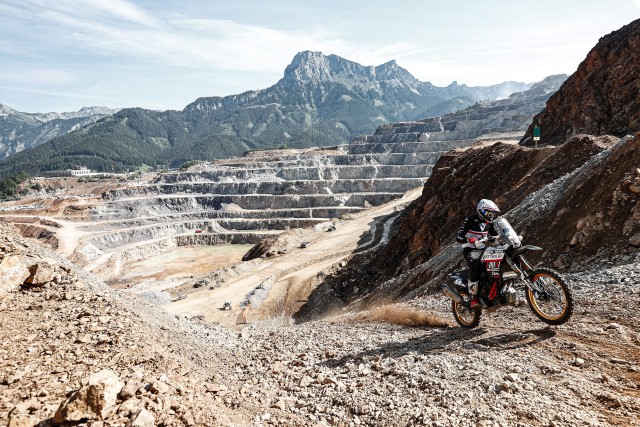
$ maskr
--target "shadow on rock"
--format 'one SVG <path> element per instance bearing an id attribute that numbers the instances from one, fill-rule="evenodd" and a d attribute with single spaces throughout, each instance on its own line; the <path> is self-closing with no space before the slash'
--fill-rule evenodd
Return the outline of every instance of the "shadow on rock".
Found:
<path id="1" fill-rule="evenodd" d="M 428 331 L 424 335 L 404 341 L 396 341 L 387 343 L 380 347 L 368 349 L 359 353 L 325 361 L 323 365 L 331 367 L 341 366 L 348 362 L 358 362 L 370 358 L 380 356 L 387 358 L 399 358 L 411 354 L 438 354 L 443 351 L 449 352 L 453 350 L 460 351 L 461 353 L 490 351 L 497 348 L 501 350 L 512 350 L 530 346 L 534 346 L 556 335 L 556 331 L 548 328 L 519 331 L 490 336 L 485 336 L 490 333 L 490 329 L 480 328 L 476 329 L 449 328 L 445 329 Z"/>
<path id="2" fill-rule="evenodd" d="M 486 347 L 484 349 L 480 348 L 479 351 L 487 351 L 491 349 L 497 348 L 501 350 L 510 350 L 517 349 L 538 344 L 548 339 L 555 337 L 556 331 L 548 327 L 540 329 L 534 329 L 522 331 L 516 331 L 477 340 L 473 343 Z"/>
<path id="3" fill-rule="evenodd" d="M 382 356 L 388 358 L 398 358 L 410 354 L 440 353 L 440 351 L 445 350 L 453 343 L 458 343 L 462 341 L 470 341 L 487 333 L 487 330 L 480 328 L 471 330 L 458 328 L 449 328 L 442 330 L 433 330 L 425 333 L 424 335 L 413 338 L 407 341 L 400 341 L 388 342 L 380 347 L 368 349 L 356 354 L 345 356 L 341 358 L 328 360 L 322 364 L 333 367 L 342 365 L 350 361 L 361 361 L 367 358 Z"/>

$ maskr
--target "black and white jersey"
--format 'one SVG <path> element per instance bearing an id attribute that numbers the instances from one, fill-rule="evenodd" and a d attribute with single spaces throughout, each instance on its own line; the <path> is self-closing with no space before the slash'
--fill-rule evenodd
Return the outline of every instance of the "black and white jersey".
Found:
<path id="1" fill-rule="evenodd" d="M 499 233 L 496 230 L 493 223 L 488 223 L 479 217 L 477 213 L 474 213 L 466 218 L 459 230 L 456 239 L 458 243 L 463 243 L 462 248 L 475 248 L 473 244 L 468 243 L 468 239 L 474 237 L 478 239 L 482 239 L 488 236 L 497 237 Z"/>

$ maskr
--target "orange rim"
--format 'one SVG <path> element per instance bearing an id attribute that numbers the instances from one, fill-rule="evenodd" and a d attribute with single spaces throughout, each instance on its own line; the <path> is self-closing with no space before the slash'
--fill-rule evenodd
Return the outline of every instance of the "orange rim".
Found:
<path id="1" fill-rule="evenodd" d="M 567 309 L 568 305 L 568 299 L 564 296 L 565 292 L 561 284 L 552 276 L 546 273 L 539 273 L 534 276 L 532 280 L 534 282 L 538 282 L 542 277 L 546 277 L 552 280 L 558 288 L 560 295 L 563 295 L 562 302 L 563 300 L 562 309 L 557 316 L 550 316 L 541 309 L 536 298 L 534 293 L 529 289 L 527 289 L 528 294 L 531 305 L 536 312 L 541 316 L 549 320 L 557 320 L 563 317 Z M 548 283 L 544 283 L 540 285 L 547 293 L 547 287 Z"/>

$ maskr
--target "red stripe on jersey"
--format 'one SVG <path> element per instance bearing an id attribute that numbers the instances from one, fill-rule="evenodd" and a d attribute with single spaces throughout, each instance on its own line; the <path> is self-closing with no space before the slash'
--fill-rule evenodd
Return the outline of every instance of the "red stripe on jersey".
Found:
<path id="1" fill-rule="evenodd" d="M 469 230 L 465 236 L 466 238 L 475 237 L 479 237 L 481 238 L 486 236 L 487 234 L 488 236 L 488 232 L 479 232 Z"/>

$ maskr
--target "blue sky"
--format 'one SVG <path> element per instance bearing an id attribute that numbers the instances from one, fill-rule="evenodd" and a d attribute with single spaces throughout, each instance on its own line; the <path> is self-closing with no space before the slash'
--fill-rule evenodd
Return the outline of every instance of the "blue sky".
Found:
<path id="1" fill-rule="evenodd" d="M 533 82 L 552 74 L 573 72 L 599 38 L 640 17 L 640 0 L 548 0 L 526 1 L 511 0 L 335 1 L 310 2 L 287 0 L 250 1 L 138 0 L 3 0 L 0 4 L 0 103 L 25 112 L 70 111 L 92 105 L 115 107 L 137 106 L 154 109 L 181 109 L 197 97 L 234 94 L 249 90 L 266 88 L 279 80 L 296 52 L 308 50 L 338 55 L 365 65 L 378 65 L 393 59 L 419 79 L 443 86 L 455 80 L 469 85 L 488 85 L 510 80 Z"/>

